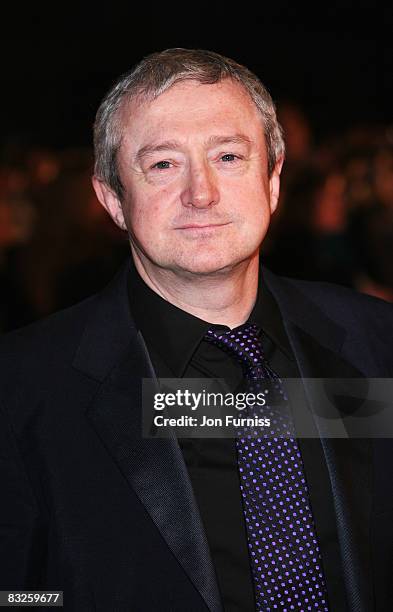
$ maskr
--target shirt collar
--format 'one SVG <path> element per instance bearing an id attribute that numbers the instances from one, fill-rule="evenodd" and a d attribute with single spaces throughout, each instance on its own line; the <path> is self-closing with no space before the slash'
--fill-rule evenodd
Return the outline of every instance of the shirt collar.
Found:
<path id="1" fill-rule="evenodd" d="M 131 311 L 137 327 L 141 332 L 148 348 L 156 352 L 166 363 L 176 377 L 181 377 L 198 346 L 204 337 L 211 324 L 175 306 L 164 299 L 146 285 L 132 263 L 129 276 L 128 289 Z M 256 302 L 247 322 L 257 324 L 276 346 L 282 350 L 289 358 L 294 359 L 284 328 L 280 311 L 272 295 L 265 285 L 261 276 L 259 280 L 259 285 Z M 221 324 L 215 327 L 230 329 Z"/>

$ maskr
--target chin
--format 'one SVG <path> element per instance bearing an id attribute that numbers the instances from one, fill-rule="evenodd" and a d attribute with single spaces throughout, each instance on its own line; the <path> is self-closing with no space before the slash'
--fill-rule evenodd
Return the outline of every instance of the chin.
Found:
<path id="1" fill-rule="evenodd" d="M 249 253 L 246 255 L 235 257 L 232 253 L 230 257 L 217 257 L 213 258 L 201 257 L 188 258 L 184 260 L 179 260 L 173 263 L 171 267 L 178 272 L 187 273 L 191 275 L 211 276 L 224 274 L 233 269 L 237 265 L 251 257 Z"/>

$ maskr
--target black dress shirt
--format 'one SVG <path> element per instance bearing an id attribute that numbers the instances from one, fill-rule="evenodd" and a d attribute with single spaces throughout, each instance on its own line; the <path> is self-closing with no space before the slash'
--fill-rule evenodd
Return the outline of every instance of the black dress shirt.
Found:
<path id="1" fill-rule="evenodd" d="M 251 568 L 249 559 L 236 456 L 235 440 L 231 438 L 194 438 L 179 440 L 207 537 L 224 606 L 226 612 L 254 612 L 255 606 Z M 243 375 L 241 365 L 217 347 L 203 339 L 212 325 L 176 307 L 162 298 L 148 287 L 133 266 L 129 281 L 131 312 L 145 342 L 158 378 L 224 378 L 233 391 L 242 383 Z M 336 604 L 335 610 L 345 610 L 334 511 L 330 491 L 330 485 L 319 440 L 307 439 L 300 444 L 322 553 L 330 600 Z M 264 284 L 260 281 L 256 302 L 247 323 L 257 323 L 261 331 L 261 341 L 265 355 L 273 369 L 283 378 L 297 378 L 300 374 L 275 300 Z M 219 329 L 230 330 L 222 325 L 216 325 Z"/>

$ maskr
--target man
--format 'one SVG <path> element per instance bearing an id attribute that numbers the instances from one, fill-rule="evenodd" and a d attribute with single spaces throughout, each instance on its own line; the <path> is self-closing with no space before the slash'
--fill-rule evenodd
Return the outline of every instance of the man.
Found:
<path id="1" fill-rule="evenodd" d="M 129 233 L 132 259 L 103 293 L 3 339 L 1 352 L 2 546 L 0 589 L 63 589 L 66 610 L 196 611 L 301 610 L 388 610 L 392 600 L 391 578 L 393 493 L 390 481 L 391 443 L 380 440 L 337 440 L 316 434 L 306 441 L 295 437 L 250 440 L 244 435 L 221 439 L 154 439 L 142 436 L 142 378 L 219 378 L 251 384 L 243 358 L 232 347 L 240 337 L 259 356 L 256 366 L 282 389 L 279 377 L 391 377 L 392 308 L 383 302 L 333 286 L 281 279 L 260 267 L 259 251 L 278 200 L 284 145 L 271 98 L 256 76 L 235 62 L 211 52 L 173 49 L 149 56 L 118 82 L 101 104 L 95 124 L 96 163 L 93 184 L 100 201 L 118 225 Z M 305 382 L 303 399 L 314 416 L 319 410 Z"/>

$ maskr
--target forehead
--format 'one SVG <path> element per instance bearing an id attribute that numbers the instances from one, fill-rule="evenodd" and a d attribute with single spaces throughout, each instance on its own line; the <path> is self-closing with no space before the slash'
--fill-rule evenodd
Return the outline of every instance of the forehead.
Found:
<path id="1" fill-rule="evenodd" d="M 121 120 L 124 141 L 138 146 L 143 140 L 158 136 L 171 138 L 189 135 L 199 137 L 208 136 L 210 132 L 219 133 L 242 133 L 255 139 L 263 138 L 263 123 L 261 114 L 246 90 L 239 84 L 228 78 L 216 84 L 204 84 L 194 81 L 186 81 L 175 84 L 152 101 L 144 101 L 140 99 L 134 99 L 123 107 Z"/>

